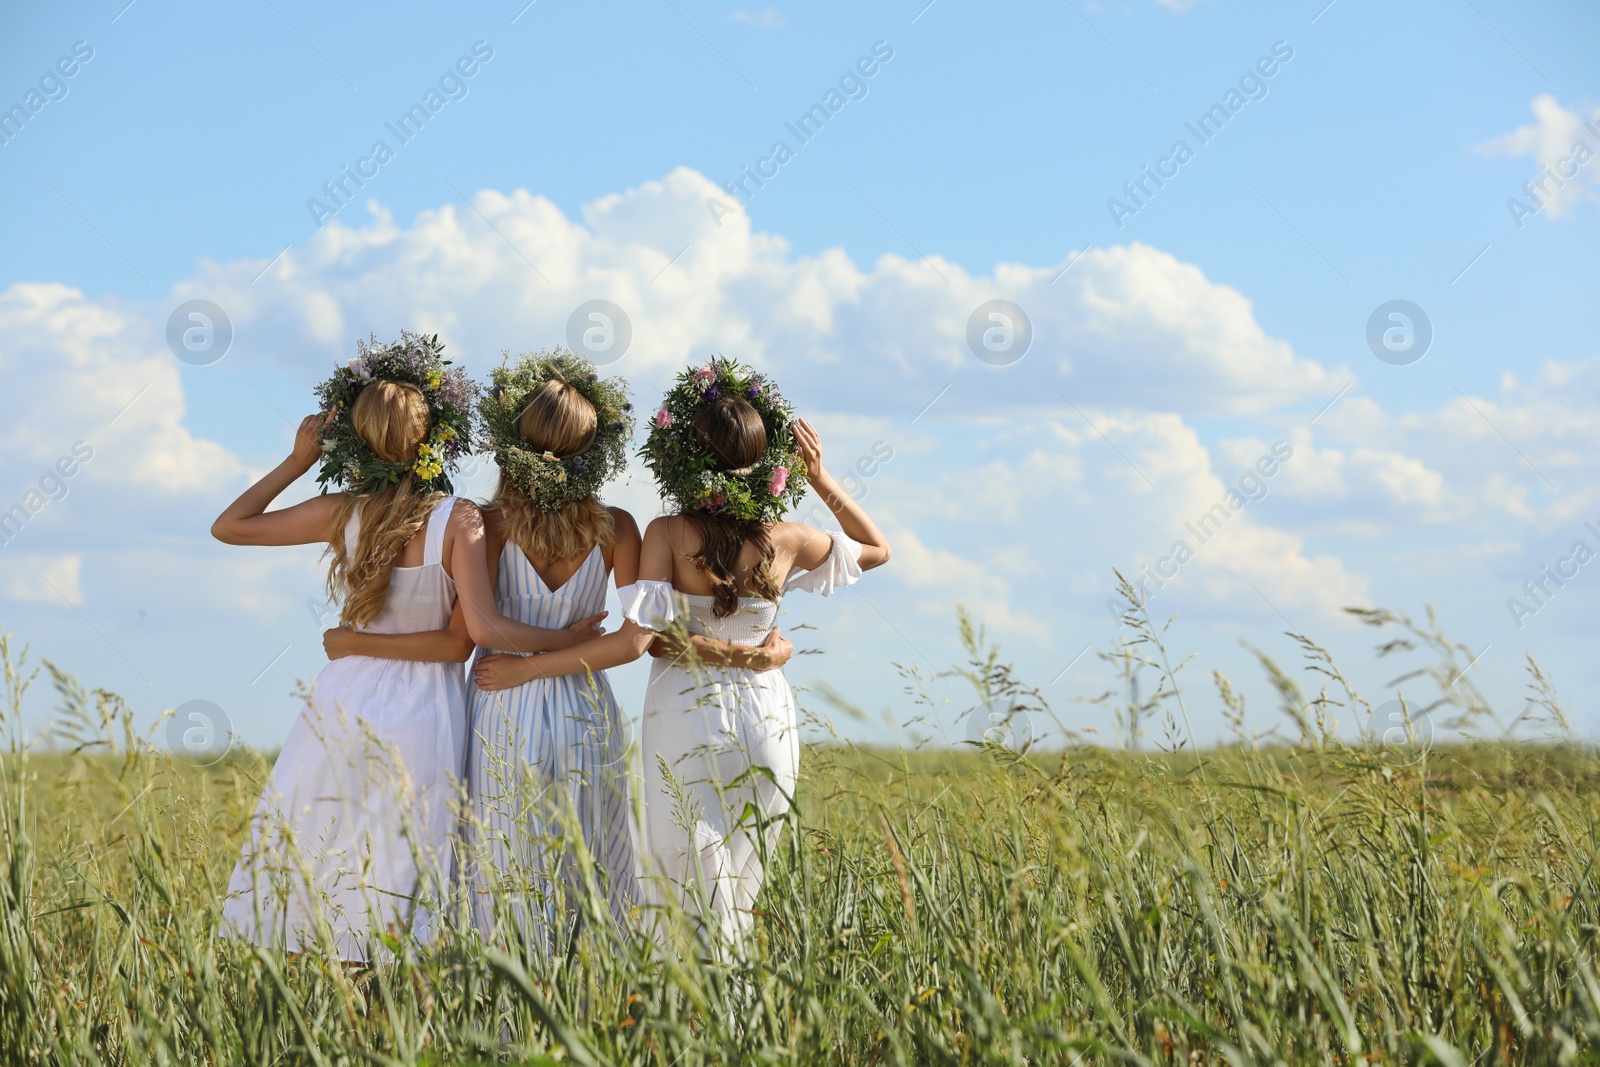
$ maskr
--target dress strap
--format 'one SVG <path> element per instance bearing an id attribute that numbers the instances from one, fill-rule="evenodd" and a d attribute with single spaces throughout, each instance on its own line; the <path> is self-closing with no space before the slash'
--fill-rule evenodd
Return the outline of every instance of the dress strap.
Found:
<path id="1" fill-rule="evenodd" d="M 345 554 L 347 560 L 354 561 L 356 557 L 357 547 L 359 542 L 360 514 L 363 501 L 358 500 L 352 510 L 343 530 Z"/>
<path id="2" fill-rule="evenodd" d="M 424 549 L 423 566 L 437 565 L 442 561 L 444 538 L 456 499 L 452 496 L 445 496 L 436 503 L 428 519 Z"/>

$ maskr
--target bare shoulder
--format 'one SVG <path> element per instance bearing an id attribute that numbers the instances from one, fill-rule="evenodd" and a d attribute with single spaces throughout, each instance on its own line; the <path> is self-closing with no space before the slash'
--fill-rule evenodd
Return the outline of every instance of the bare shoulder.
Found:
<path id="1" fill-rule="evenodd" d="M 638 543 L 641 539 L 641 535 L 635 519 L 627 510 L 617 507 L 607 507 L 607 511 L 612 517 L 616 540 L 620 542 Z"/>
<path id="2" fill-rule="evenodd" d="M 826 533 L 803 523 L 783 522 L 774 527 L 772 536 L 776 552 L 789 559 L 796 570 L 810 570 L 820 565 L 827 557 L 832 547 L 832 540 Z"/>
<path id="3" fill-rule="evenodd" d="M 682 545 L 685 535 L 691 530 L 688 521 L 681 516 L 673 515 L 663 515 L 652 519 L 646 529 L 646 538 L 665 538 L 675 547 Z"/>
<path id="4" fill-rule="evenodd" d="M 769 533 L 775 549 L 791 554 L 797 553 L 826 535 L 811 526 L 801 523 L 783 521 L 775 524 Z"/>
<path id="5" fill-rule="evenodd" d="M 456 497 L 449 520 L 449 528 L 466 532 L 480 532 L 485 528 L 486 514 L 474 501 Z"/>
<path id="6" fill-rule="evenodd" d="M 308 499 L 295 507 L 312 528 L 323 531 L 317 540 L 329 540 L 335 532 L 331 529 L 331 525 L 340 508 L 350 497 L 350 493 L 342 492 L 325 493 Z"/>
<path id="7" fill-rule="evenodd" d="M 300 506 L 304 507 L 314 515 L 323 515 L 331 517 L 345 501 L 351 497 L 350 493 L 343 491 L 328 493 L 323 493 L 308 499 Z"/>

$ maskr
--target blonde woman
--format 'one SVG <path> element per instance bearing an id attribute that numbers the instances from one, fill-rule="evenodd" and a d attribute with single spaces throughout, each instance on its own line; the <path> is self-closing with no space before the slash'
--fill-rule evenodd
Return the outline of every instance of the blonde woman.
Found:
<path id="1" fill-rule="evenodd" d="M 323 669 L 272 770 L 223 906 L 223 932 L 291 952 L 319 948 L 351 963 L 368 962 L 378 935 L 429 939 L 431 918 L 419 902 L 436 896 L 450 876 L 453 795 L 458 781 L 465 736 L 466 693 L 462 667 L 477 636 L 529 651 L 572 645 L 578 634 L 528 627 L 497 615 L 484 569 L 482 520 L 475 505 L 449 497 L 447 471 L 471 441 L 472 384 L 440 358 L 438 340 L 405 333 L 398 344 L 368 347 L 319 388 L 324 410 L 300 423 L 292 454 L 230 505 L 211 528 L 219 541 L 243 545 L 330 544 L 329 589 L 343 597 L 342 622 L 357 631 L 394 634 L 432 631 L 432 663 L 350 655 Z M 265 511 L 275 498 L 320 461 L 319 482 L 345 487 L 284 509 Z"/>

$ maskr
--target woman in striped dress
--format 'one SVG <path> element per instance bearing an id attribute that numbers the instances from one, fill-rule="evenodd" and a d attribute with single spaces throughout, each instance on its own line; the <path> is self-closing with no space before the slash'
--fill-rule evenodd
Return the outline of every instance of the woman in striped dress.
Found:
<path id="1" fill-rule="evenodd" d="M 628 784 L 628 742 L 625 724 L 605 674 L 536 680 L 501 692 L 472 691 L 466 781 L 472 805 L 467 870 L 473 922 L 486 936 L 494 931 L 497 907 L 505 909 L 526 942 L 551 938 L 565 928 L 585 883 L 584 868 L 592 861 L 592 884 L 603 890 L 615 919 L 623 921 L 633 905 L 635 877 Z M 492 561 L 498 611 L 529 626 L 557 629 L 596 623 L 604 614 L 608 578 L 635 579 L 641 534 L 629 513 L 589 498 L 552 513 L 538 510 L 529 494 L 503 479 L 497 499 L 485 513 L 487 559 Z M 548 431 L 552 413 L 588 407 L 566 383 L 553 382 L 530 402 L 524 421 L 530 445 L 560 455 L 575 454 L 573 439 Z M 481 647 L 479 657 L 503 650 Z"/>

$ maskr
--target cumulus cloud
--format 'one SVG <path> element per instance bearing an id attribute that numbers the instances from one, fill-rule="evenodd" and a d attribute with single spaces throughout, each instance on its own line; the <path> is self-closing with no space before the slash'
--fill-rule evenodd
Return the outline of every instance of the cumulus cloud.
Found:
<path id="1" fill-rule="evenodd" d="M 1576 203 L 1600 201 L 1600 113 L 1600 108 L 1591 109 L 1586 116 L 1579 108 L 1566 109 L 1552 95 L 1542 93 L 1530 105 L 1536 121 L 1477 147 L 1481 154 L 1492 157 L 1530 157 L 1539 169 L 1526 185 L 1521 196 L 1512 200 L 1522 204 L 1522 210 L 1511 208 L 1520 225 L 1522 217 L 1541 211 L 1553 220 L 1569 216 Z"/>
<path id="2" fill-rule="evenodd" d="M 160 304 L 140 309 L 43 282 L 0 293 L 0 324 L 14 341 L 0 360 L 38 387 L 39 413 L 2 429 L 24 479 L 75 439 L 62 424 L 65 412 L 100 434 L 83 475 L 157 494 L 200 496 L 234 488 L 247 472 L 232 451 L 185 428 L 186 396 L 160 332 L 172 305 L 196 297 L 221 303 L 236 324 L 234 363 L 276 368 L 294 388 L 309 387 L 366 332 L 436 331 L 475 373 L 511 352 L 563 343 L 573 308 L 601 297 L 621 305 L 633 322 L 633 346 L 612 369 L 630 378 L 644 406 L 686 360 L 721 350 L 773 372 L 803 409 L 824 416 L 832 462 L 844 468 L 887 439 L 895 458 L 863 483 L 897 550 L 882 578 L 886 610 L 942 615 L 959 599 L 995 630 L 1046 643 L 1061 611 L 1103 611 L 1113 564 L 1135 574 L 1188 537 L 1195 552 L 1163 595 L 1217 617 L 1278 611 L 1323 622 L 1367 598 L 1368 578 L 1321 542 L 1331 510 L 1376 529 L 1462 517 L 1492 500 L 1502 517 L 1557 521 L 1557 507 L 1498 435 L 1523 443 L 1555 480 L 1578 487 L 1587 471 L 1600 364 L 1550 364 L 1526 383 L 1508 379 L 1494 397 L 1458 398 L 1431 412 L 1393 414 L 1367 398 L 1348 394 L 1311 430 L 1289 410 L 1315 411 L 1355 377 L 1305 356 L 1260 327 L 1249 298 L 1168 253 L 1140 243 L 1096 249 L 1054 265 L 1002 264 L 976 275 L 949 261 L 888 255 L 864 265 L 837 248 L 798 256 L 780 236 L 758 231 L 706 177 L 682 167 L 658 180 L 591 201 L 574 218 L 528 190 L 484 191 L 400 223 L 374 202 L 364 223 L 345 215 L 279 258 L 204 263 Z M 300 611 L 316 586 L 310 557 L 205 556 L 145 545 L 135 569 L 171 584 L 203 571 L 207 588 L 229 590 L 183 610 L 277 616 Z M 1275 426 L 1294 450 L 1261 498 L 1233 512 L 1200 544 L 1186 528 L 1229 498 L 1278 434 L 1202 441 L 1198 418 L 1245 415 Z M 1032 324 L 1032 345 L 1017 364 L 982 364 L 967 347 L 968 322 L 982 303 L 999 298 L 1020 304 Z M 648 478 L 638 470 L 612 496 L 649 518 L 656 506 Z M 283 592 L 297 567 L 306 570 L 306 594 Z M 492 470 L 468 479 L 480 494 L 492 487 Z M 1506 540 L 1492 531 L 1474 532 L 1481 544 Z"/>
<path id="3" fill-rule="evenodd" d="M 894 547 L 895 579 L 913 591 L 913 600 L 934 619 L 947 616 L 951 604 L 963 603 L 979 621 L 1000 631 L 1042 638 L 1048 634 L 1048 628 L 1042 620 L 1018 608 L 1010 584 L 1001 578 L 981 559 L 969 559 L 955 552 L 930 546 L 913 529 L 891 527 L 886 533 Z"/>
<path id="4" fill-rule="evenodd" d="M 633 345 L 618 369 L 656 385 L 684 361 L 718 351 L 763 365 L 801 395 L 824 397 L 832 409 L 882 412 L 886 395 L 916 407 L 954 383 L 948 415 L 991 413 L 998 403 L 1064 411 L 1068 402 L 1221 413 L 1255 413 L 1330 395 L 1349 374 L 1335 374 L 1262 331 L 1246 298 L 1165 252 L 1140 244 L 1091 250 L 1078 260 L 1045 267 L 1001 264 L 989 275 L 972 275 L 950 262 L 887 255 L 864 267 L 837 249 L 796 257 L 782 238 L 755 231 L 725 193 L 697 172 L 681 167 L 665 177 L 585 205 L 580 222 L 527 190 L 478 192 L 470 207 L 451 205 L 423 212 L 405 228 L 375 204 L 365 226 L 337 220 L 279 259 L 254 286 L 265 260 L 208 265 L 176 295 L 212 298 L 260 338 L 260 350 L 309 380 L 369 328 L 392 334 L 404 326 L 438 332 L 479 369 L 504 349 L 519 351 L 565 341 L 568 318 L 581 302 L 607 298 L 623 308 L 633 324 Z M 1032 346 L 1014 367 L 981 364 L 967 346 L 968 323 L 979 305 L 994 298 L 1014 301 L 1032 321 Z"/>
<path id="5" fill-rule="evenodd" d="M 1507 374 L 1490 392 L 1464 391 L 1431 410 L 1390 413 L 1368 398 L 1352 396 L 1340 402 L 1317 426 L 1318 455 L 1340 472 L 1334 482 L 1347 509 L 1353 506 L 1387 520 L 1440 520 L 1492 514 L 1530 521 L 1542 526 L 1559 525 L 1600 508 L 1600 457 L 1593 448 L 1594 428 L 1600 420 L 1600 358 L 1545 362 L 1525 382 Z M 1285 481 L 1295 494 L 1304 489 L 1296 481 L 1308 472 L 1295 469 Z M 1299 430 L 1296 441 L 1310 441 L 1310 431 Z"/>
<path id="6" fill-rule="evenodd" d="M 5 452 L 4 471 L 15 480 L 35 480 L 65 456 L 83 460 L 71 478 L 166 494 L 212 490 L 244 469 L 227 448 L 192 434 L 183 424 L 187 404 L 176 364 L 150 316 L 88 299 L 76 289 L 53 283 L 19 283 L 0 293 L 0 334 L 7 339 L 0 361 L 9 388 L 29 402 L 16 404 L 0 433 Z"/>
<path id="7" fill-rule="evenodd" d="M 1103 618 L 1114 593 L 1112 567 L 1136 579 L 1149 577 L 1166 605 L 1179 603 L 1213 618 L 1231 615 L 1258 616 L 1275 608 L 1322 624 L 1339 618 L 1344 607 L 1367 602 L 1368 580 L 1330 553 L 1311 551 L 1302 535 L 1282 529 L 1275 488 L 1300 457 L 1285 440 L 1264 479 L 1258 464 L 1277 442 L 1224 454 L 1205 445 L 1192 425 L 1176 414 L 1087 409 L 1066 420 L 1024 421 L 950 434 L 931 455 L 897 458 L 878 498 L 900 526 L 916 531 L 909 564 L 902 568 L 901 531 L 894 530 L 895 564 L 885 576 L 929 588 L 961 586 L 974 610 L 990 605 L 989 625 L 1027 635 L 1035 619 L 1054 625 L 1063 612 Z"/>
<path id="8" fill-rule="evenodd" d="M 22 602 L 35 602 L 59 606 L 64 603 L 75 607 L 85 603 L 81 582 L 82 557 L 76 554 L 50 553 L 7 553 L 0 556 L 0 580 L 9 599 Z"/>

